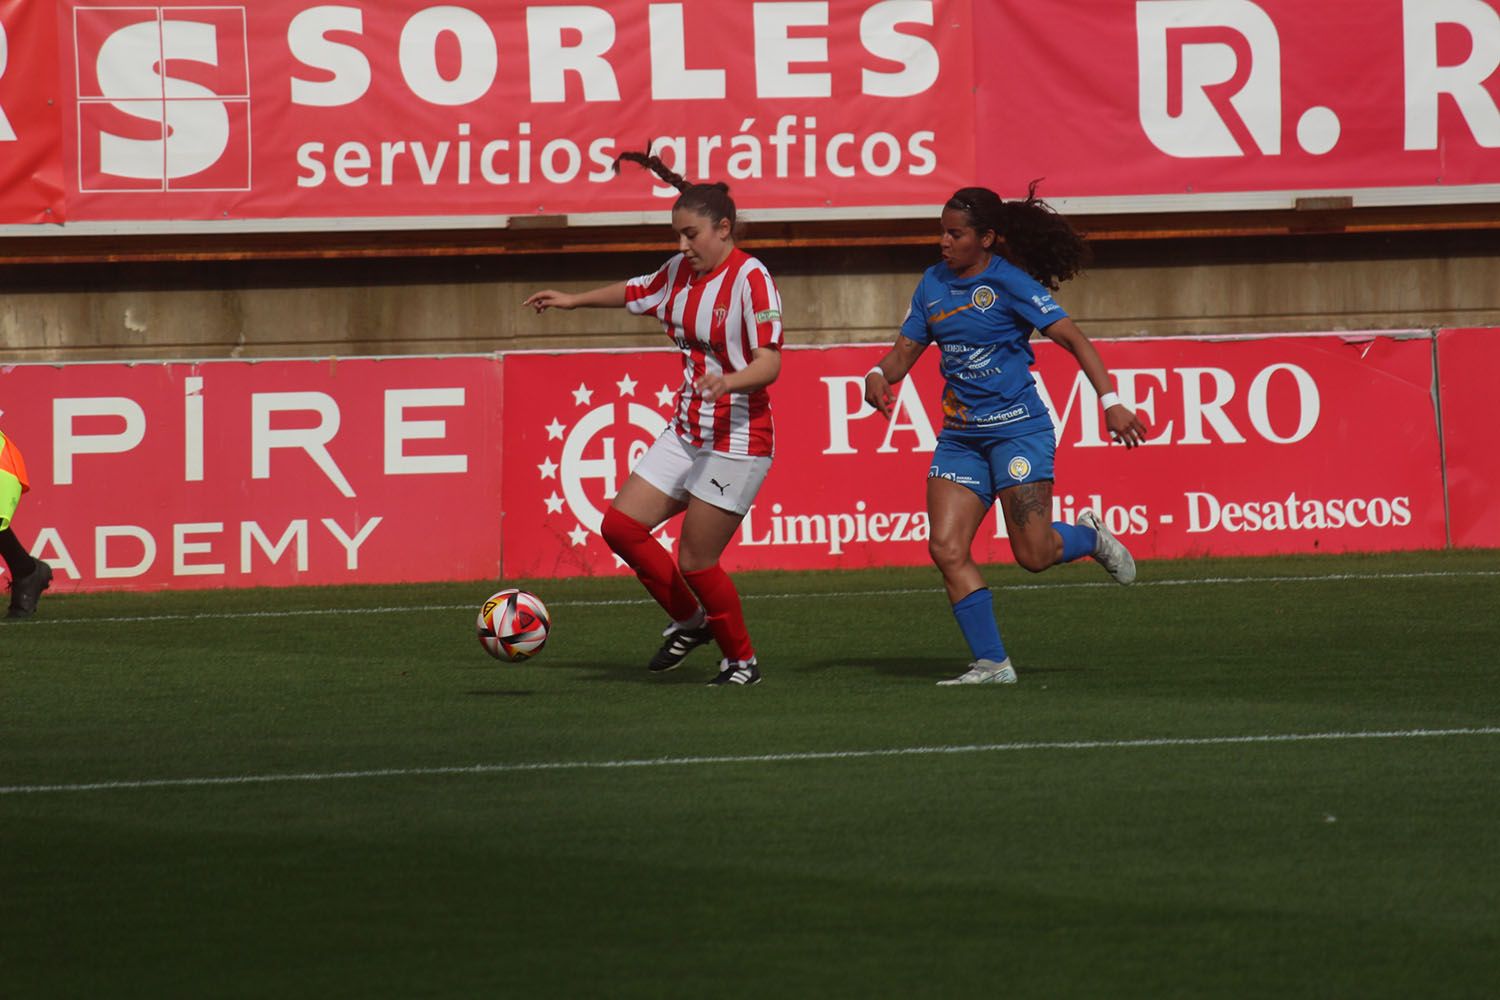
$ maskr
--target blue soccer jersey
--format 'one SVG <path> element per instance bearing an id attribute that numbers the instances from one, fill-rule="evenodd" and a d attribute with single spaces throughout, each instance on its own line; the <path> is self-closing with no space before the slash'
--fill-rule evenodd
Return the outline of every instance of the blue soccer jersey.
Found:
<path id="1" fill-rule="evenodd" d="M 996 255 L 978 276 L 959 279 L 945 263 L 931 266 L 921 278 L 899 333 L 920 344 L 935 343 L 939 347 L 941 371 L 947 383 L 942 400 L 945 430 L 973 432 L 997 438 L 1010 438 L 1052 428 L 1051 418 L 1036 388 L 1030 369 L 1035 355 L 1028 341 L 1033 329 L 1044 329 L 1067 315 L 1046 288 L 1028 274 Z"/>

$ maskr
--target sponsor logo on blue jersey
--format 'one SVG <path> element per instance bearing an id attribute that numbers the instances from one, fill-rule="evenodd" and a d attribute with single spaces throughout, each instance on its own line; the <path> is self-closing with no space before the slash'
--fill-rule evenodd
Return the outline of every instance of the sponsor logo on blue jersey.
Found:
<path id="1" fill-rule="evenodd" d="M 941 371 L 945 378 L 969 381 L 977 381 L 992 375 L 1002 374 L 1003 370 L 995 361 L 998 345 L 942 344 L 940 349 L 945 353 L 941 360 Z"/>
<path id="2" fill-rule="evenodd" d="M 978 418 L 973 422 L 975 426 L 985 427 L 992 426 L 999 426 L 1028 418 L 1029 410 L 1027 406 L 1022 404 L 1001 412 L 983 415 Z"/>
<path id="3" fill-rule="evenodd" d="M 1050 294 L 1031 295 L 1031 300 L 1034 306 L 1044 315 L 1060 309 Z"/>

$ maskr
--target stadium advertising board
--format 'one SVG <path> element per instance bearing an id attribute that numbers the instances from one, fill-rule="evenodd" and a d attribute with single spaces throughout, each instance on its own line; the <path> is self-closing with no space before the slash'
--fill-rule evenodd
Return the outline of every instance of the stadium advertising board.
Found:
<path id="1" fill-rule="evenodd" d="M 1493 389 L 1494 372 L 1500 371 L 1500 328 L 1442 330 L 1437 333 L 1438 369 L 1442 401 L 1444 450 L 1452 544 L 1461 547 L 1500 547 L 1500 451 L 1494 440 L 1495 415 Z"/>
<path id="2" fill-rule="evenodd" d="M 48 5 L 27 0 L 0 0 L 0 224 L 63 222 L 63 170 L 61 154 L 57 52 L 53 14 Z"/>
<path id="3" fill-rule="evenodd" d="M 15 521 L 34 550 L 53 565 L 58 589 L 79 590 L 235 587 L 497 577 L 499 570 L 501 362 L 494 358 L 350 360 L 16 366 L 0 371 L 0 425 L 25 454 L 32 484 Z"/>
<path id="4" fill-rule="evenodd" d="M 834 218 L 881 212 L 917 218 L 975 179 L 1013 197 L 1041 177 L 1043 194 L 1072 212 L 1287 206 L 1299 195 L 1350 194 L 1357 204 L 1496 200 L 1500 186 L 1500 0 L 1164 0 L 1004 3 L 994 0 L 711 0 L 594 5 L 486 0 L 323 4 L 310 0 L 153 4 L 124 0 L 0 1 L 0 225 L 70 220 L 72 233 L 123 224 L 130 232 L 265 225 L 329 229 L 342 220 L 380 218 L 390 225 L 449 227 L 501 224 L 508 216 L 557 215 L 579 222 L 631 222 L 662 209 L 674 192 L 649 178 L 612 181 L 614 155 L 651 144 L 686 176 L 729 181 L 742 205 L 762 218 Z"/>
<path id="5" fill-rule="evenodd" d="M 626 0 L 605 6 L 482 0 L 451 6 L 420 0 L 338 5 L 296 0 L 235 4 L 158 5 L 67 0 L 57 3 L 67 106 L 66 161 L 73 176 L 72 219 L 290 219 L 380 216 L 459 217 L 659 211 L 677 192 L 644 175 L 612 183 L 615 155 L 650 145 L 686 176 L 727 180 L 745 204 L 788 209 L 937 203 L 972 173 L 971 38 L 968 2 L 672 3 Z"/>
<path id="6" fill-rule="evenodd" d="M 1070 197 L 1190 195 L 1202 202 L 1227 193 L 1430 189 L 1430 201 L 1456 197 L 1453 187 L 1488 186 L 1481 198 L 1494 201 L 1500 177 L 1500 0 L 1360 0 L 1310 3 L 1298 0 L 1144 0 L 1066 4 L 976 3 L 976 36 L 1004 49 L 1004 57 L 976 57 L 978 136 L 979 179 L 1003 193 L 1015 194 L 1033 178 L 1046 177 L 1045 194 Z"/>
<path id="7" fill-rule="evenodd" d="M 1054 517 L 1071 521 L 1084 506 L 1099 509 L 1115 532 L 1142 558 L 1432 548 L 1444 545 L 1444 504 L 1432 380 L 1432 337 L 1416 334 L 1202 340 L 1182 338 L 1099 342 L 1125 400 L 1134 404 L 1154 429 L 1146 446 L 1130 451 L 1107 441 L 1096 397 L 1069 354 L 1047 342 L 1037 343 L 1037 378 L 1060 429 Z M 863 375 L 885 348 L 790 349 L 772 396 L 778 428 L 774 469 L 724 561 L 737 568 L 812 569 L 926 563 L 925 474 L 942 420 L 937 365 L 925 358 L 904 386 L 889 425 L 862 402 Z M 507 574 L 549 576 L 620 571 L 596 532 L 603 511 L 632 464 L 666 423 L 681 370 L 675 352 L 514 354 L 507 357 L 506 429 L 509 470 L 505 486 Z M 982 530 L 977 555 L 988 562 L 1011 559 L 1001 523 L 993 516 Z M 677 527 L 670 523 L 660 538 L 671 549 Z"/>
<path id="8" fill-rule="evenodd" d="M 677 353 L 667 350 L 453 357 L 161 364 L 21 365 L 0 370 L 0 424 L 26 455 L 33 483 L 16 520 L 30 547 L 55 566 L 60 590 L 145 589 L 571 576 L 624 572 L 596 533 L 609 500 L 666 422 L 682 374 Z M 1179 338 L 1097 342 L 1124 397 L 1152 426 L 1147 444 L 1131 451 L 1108 442 L 1096 399 L 1069 355 L 1049 342 L 1037 342 L 1037 378 L 1060 431 L 1054 518 L 1070 520 L 1094 506 L 1140 558 L 1440 548 L 1445 541 L 1443 478 L 1433 390 L 1433 339 L 1422 333 L 1211 340 Z M 862 404 L 862 375 L 886 348 L 871 345 L 790 349 L 773 393 L 778 450 L 772 473 L 724 559 L 730 568 L 812 569 L 921 564 L 928 560 L 924 479 L 941 421 L 939 375 L 928 357 L 904 383 L 890 424 Z M 1458 544 L 1490 544 L 1480 516 L 1500 474 L 1474 429 L 1448 451 Z M 1480 341 L 1458 332 L 1444 346 L 1453 359 L 1444 394 L 1464 391 L 1473 428 L 1488 426 L 1461 371 L 1484 372 Z M 1002 528 L 992 515 L 982 530 L 977 555 L 986 562 L 1011 559 Z M 675 521 L 658 535 L 675 552 Z"/>

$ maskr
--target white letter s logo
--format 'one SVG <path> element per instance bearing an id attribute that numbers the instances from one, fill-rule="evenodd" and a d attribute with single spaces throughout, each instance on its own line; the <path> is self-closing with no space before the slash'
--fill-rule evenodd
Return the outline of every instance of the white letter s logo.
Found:
<path id="1" fill-rule="evenodd" d="M 164 127 L 162 139 L 133 139 L 104 132 L 100 136 L 100 169 L 104 174 L 135 179 L 173 179 L 193 176 L 213 166 L 224 154 L 230 142 L 230 120 L 224 103 L 206 87 L 165 75 L 165 66 L 173 59 L 219 65 L 217 32 L 213 24 L 180 20 L 150 21 L 127 26 L 113 33 L 100 47 L 97 57 L 97 75 L 102 95 L 117 100 L 113 105 L 118 111 Z M 166 98 L 164 123 L 162 105 L 128 100 L 155 93 Z"/>

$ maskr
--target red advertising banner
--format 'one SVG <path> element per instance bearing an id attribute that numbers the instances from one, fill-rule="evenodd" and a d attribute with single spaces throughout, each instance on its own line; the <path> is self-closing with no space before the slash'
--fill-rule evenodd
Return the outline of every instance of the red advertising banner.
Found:
<path id="1" fill-rule="evenodd" d="M 603 6 L 536 2 L 321 4 L 306 0 L 143 4 L 133 0 L 0 0 L 0 223 L 133 223 L 139 230 L 277 220 L 315 228 L 362 217 L 433 226 L 496 224 L 513 215 L 567 215 L 574 221 L 632 221 L 666 205 L 676 192 L 646 175 L 615 178 L 610 165 L 619 152 L 651 146 L 687 178 L 726 180 L 743 206 L 765 218 L 845 217 L 866 209 L 918 216 L 976 179 L 1012 197 L 1043 177 L 1042 193 L 1073 211 L 1288 205 L 1299 193 L 1352 194 L 1357 204 L 1500 199 L 1500 0 L 1161 0 L 1007 3 L 996 0 L 701 0 L 695 4 L 626 0 Z"/>
<path id="2" fill-rule="evenodd" d="M 54 14 L 49 5 L 29 0 L 0 0 L 0 223 L 54 223 L 64 221 L 64 190 L 59 103 L 60 96 Z"/>
<path id="3" fill-rule="evenodd" d="M 1098 342 L 1121 391 L 1154 428 L 1146 446 L 1130 451 L 1108 442 L 1096 397 L 1069 354 L 1047 342 L 1038 342 L 1036 376 L 1060 429 L 1054 518 L 1072 521 L 1085 506 L 1097 509 L 1140 558 L 1330 551 L 1374 551 L 1443 547 L 1445 525 L 1429 333 L 1404 335 L 1329 335 L 1216 340 L 1165 339 Z M 781 378 L 771 390 L 778 433 L 773 470 L 724 562 L 734 568 L 822 569 L 926 562 L 925 474 L 941 423 L 937 366 L 925 359 L 902 387 L 896 413 L 889 425 L 862 403 L 862 376 L 885 347 L 788 349 Z M 602 513 L 634 462 L 664 426 L 682 373 L 674 351 L 628 353 L 517 354 L 507 357 L 506 573 L 521 577 L 623 572 L 596 533 Z M 982 530 L 978 556 L 986 562 L 1010 559 L 1002 525 L 993 516 Z M 672 550 L 677 528 L 671 521 L 657 537 Z M 1368 444 L 1378 426 L 1379 447 Z"/>
<path id="4" fill-rule="evenodd" d="M 33 482 L 14 523 L 29 547 L 54 565 L 62 590 L 141 589 L 387 582 L 625 572 L 596 534 L 607 503 L 665 423 L 682 371 L 675 351 L 667 350 L 434 358 L 13 367 L 0 370 L 0 424 L 26 455 Z M 1069 354 L 1039 342 L 1036 377 L 1060 431 L 1054 518 L 1072 520 L 1085 506 L 1097 509 L 1140 558 L 1442 547 L 1445 523 L 1429 334 L 1098 341 L 1123 396 L 1153 427 L 1146 446 L 1129 451 L 1107 441 L 1096 398 Z M 862 376 L 884 346 L 790 349 L 773 397 L 778 428 L 776 465 L 725 559 L 734 568 L 820 569 L 926 563 L 925 473 L 941 421 L 937 366 L 925 359 L 904 384 L 890 424 L 862 404 Z M 1489 370 L 1495 331 L 1446 332 L 1444 398 L 1453 440 L 1447 454 L 1457 544 L 1495 544 L 1483 527 L 1497 470 L 1478 438 L 1478 396 L 1459 375 Z M 986 562 L 1010 559 L 1002 528 L 993 516 L 982 531 L 977 555 Z M 657 535 L 675 551 L 675 521 Z"/>
<path id="5" fill-rule="evenodd" d="M 1443 330 L 1437 333 L 1437 351 L 1443 425 L 1443 438 L 1452 545 L 1460 547 L 1500 547 L 1500 448 L 1496 448 L 1493 378 L 1500 365 L 1500 328 Z"/>
<path id="6" fill-rule="evenodd" d="M 500 574 L 501 361 L 474 357 L 442 359 L 370 359 L 249 363 L 28 365 L 0 369 L 0 425 L 26 456 L 32 486 L 13 521 L 25 544 L 53 565 L 58 590 L 197 588 L 495 578 Z"/>
<path id="7" fill-rule="evenodd" d="M 690 4 L 624 0 L 604 6 L 478 0 L 457 6 L 410 0 L 348 6 L 276 0 L 252 4 L 147 4 L 117 0 L 61 0 L 56 5 L 68 110 L 65 151 L 73 181 L 71 217 L 90 220 L 289 219 L 356 217 L 485 217 L 518 214 L 639 213 L 661 209 L 677 191 L 636 170 L 616 181 L 610 164 L 619 152 L 651 147 L 688 178 L 725 180 L 745 207 L 775 209 L 937 204 L 973 174 L 972 29 L 969 2 L 744 3 L 714 0 Z"/>
<path id="8" fill-rule="evenodd" d="M 1089 0 L 1071 3 L 976 3 L 976 37 L 1004 50 L 1004 58 L 977 59 L 978 161 L 981 181 L 1012 197 L 1034 178 L 1046 177 L 1043 193 L 1056 197 L 1102 197 L 1421 187 L 1500 184 L 1500 0 L 1356 0 L 1310 3 L 1303 0 Z"/>

